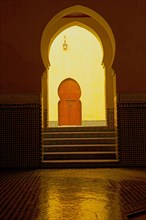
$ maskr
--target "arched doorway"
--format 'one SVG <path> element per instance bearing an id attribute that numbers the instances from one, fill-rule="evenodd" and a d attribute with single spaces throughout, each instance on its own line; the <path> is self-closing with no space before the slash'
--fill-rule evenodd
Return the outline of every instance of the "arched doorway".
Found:
<path id="1" fill-rule="evenodd" d="M 80 88 L 78 84 L 75 80 L 69 78 L 67 79 L 66 79 L 59 85 L 58 92 L 60 99 L 58 103 L 58 124 L 61 125 L 81 125 L 81 102 L 79 99 L 81 95 L 81 91 Z"/>
<path id="2" fill-rule="evenodd" d="M 105 76 L 106 106 L 106 111 L 107 125 L 110 127 L 114 126 L 114 122 L 116 125 L 116 77 L 114 72 L 112 68 L 112 64 L 114 59 L 115 51 L 115 43 L 113 34 L 109 26 L 105 20 L 97 13 L 90 9 L 79 5 L 65 9 L 56 15 L 48 24 L 45 29 L 43 33 L 41 44 L 41 49 L 42 57 L 46 70 L 43 75 L 42 80 L 42 100 L 43 106 L 42 104 L 43 116 L 43 123 L 44 127 L 48 126 L 49 118 L 48 119 L 49 113 L 49 109 L 50 107 L 48 102 L 49 98 L 47 94 L 49 73 L 50 69 L 50 62 L 48 54 L 52 43 L 55 38 L 60 32 L 73 25 L 78 25 L 84 27 L 88 30 L 92 32 L 101 41 L 103 46 L 104 54 L 102 62 L 103 68 L 105 69 L 105 73 L 106 77 Z"/>

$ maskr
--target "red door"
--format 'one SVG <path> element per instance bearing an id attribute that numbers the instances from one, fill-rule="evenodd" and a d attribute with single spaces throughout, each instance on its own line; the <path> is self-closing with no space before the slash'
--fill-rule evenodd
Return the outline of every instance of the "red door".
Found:
<path id="1" fill-rule="evenodd" d="M 75 80 L 68 78 L 61 83 L 58 90 L 58 95 L 59 93 L 60 100 L 58 104 L 58 121 L 59 125 L 81 125 L 81 103 L 79 99 L 81 95 L 81 91 L 79 86 L 77 82 Z"/>

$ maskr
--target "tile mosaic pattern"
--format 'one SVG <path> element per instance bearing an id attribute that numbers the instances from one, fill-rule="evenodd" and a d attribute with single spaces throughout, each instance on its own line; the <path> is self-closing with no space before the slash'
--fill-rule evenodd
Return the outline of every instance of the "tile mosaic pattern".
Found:
<path id="1" fill-rule="evenodd" d="M 132 94 L 128 96 L 128 94 L 122 94 L 124 95 L 119 95 L 118 106 L 117 111 L 118 109 L 118 126 L 119 148 L 119 152 L 121 164 L 123 166 L 146 166 L 146 95 L 142 94 L 140 95 L 136 94 Z"/>
<path id="2" fill-rule="evenodd" d="M 4 171 L 0 172 L 0 220 L 76 220 L 98 220 L 96 219 L 105 220 L 113 219 L 116 220 L 126 220 L 128 215 L 142 210 L 146 210 L 146 179 L 145 170 L 123 169 L 108 169 L 76 169 L 54 170 L 56 169 L 48 170 L 44 169 L 40 170 L 18 171 Z"/>
<path id="3" fill-rule="evenodd" d="M 109 128 L 114 128 L 114 109 L 112 108 L 107 108 L 107 124 Z"/>
<path id="4" fill-rule="evenodd" d="M 88 126 L 86 127 L 91 126 L 106 126 L 107 125 L 106 120 L 100 120 L 96 121 L 90 120 L 86 121 L 88 120 L 84 121 L 86 120 L 82 121 L 82 125 L 80 126 Z M 56 121 L 49 121 L 49 127 L 58 127 L 58 122 Z"/>
<path id="5" fill-rule="evenodd" d="M 41 155 L 41 126 L 40 122 L 41 112 L 39 104 L 0 104 L 0 137 L 1 141 L 0 152 L 0 168 L 25 168 L 40 167 Z"/>

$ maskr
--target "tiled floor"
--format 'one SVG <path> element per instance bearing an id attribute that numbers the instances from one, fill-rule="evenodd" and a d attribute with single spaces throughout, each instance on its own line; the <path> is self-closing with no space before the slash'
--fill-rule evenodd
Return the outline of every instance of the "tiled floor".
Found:
<path id="1" fill-rule="evenodd" d="M 146 209 L 146 170 L 126 169 L 76 169 L 54 170 L 45 169 L 43 170 L 17 171 L 6 172 L 2 171 L 0 175 L 0 220 L 112 220 L 131 219 L 142 220 L 146 219 L 146 215 L 144 213 L 134 217 L 127 217 L 129 214 L 138 212 Z"/>

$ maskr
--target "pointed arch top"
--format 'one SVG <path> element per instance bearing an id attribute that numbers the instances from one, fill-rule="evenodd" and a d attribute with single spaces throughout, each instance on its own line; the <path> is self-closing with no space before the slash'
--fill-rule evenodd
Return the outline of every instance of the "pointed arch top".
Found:
<path id="1" fill-rule="evenodd" d="M 84 20 L 82 17 L 82 22 L 94 30 L 97 34 L 101 40 L 103 46 L 104 52 L 104 58 L 103 62 L 106 68 L 107 69 L 111 69 L 113 62 L 115 54 L 115 41 L 113 33 L 110 27 L 103 17 L 93 10 L 87 7 L 79 5 L 75 5 L 68 8 L 64 9 L 58 13 L 49 21 L 44 30 L 42 35 L 41 42 L 41 54 L 44 65 L 48 70 L 50 64 L 49 62 L 48 55 L 48 51 L 49 45 L 53 37 L 58 30 L 64 27 L 64 30 L 67 24 L 71 23 L 71 22 L 70 18 L 69 20 L 63 17 L 73 13 L 80 13 L 88 15 L 89 23 L 87 19 Z M 77 21 L 81 22 L 80 19 L 76 17 L 72 18 L 72 21 Z"/>

